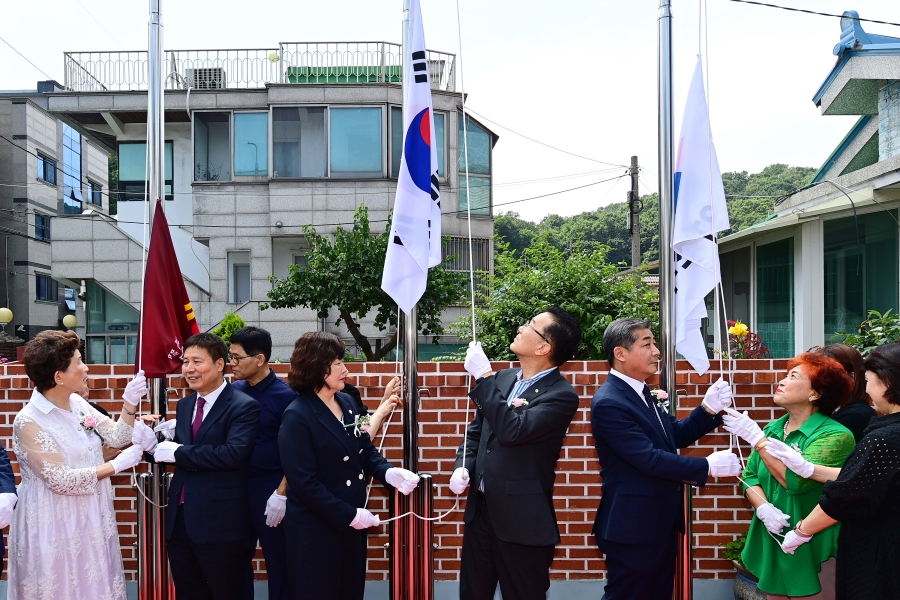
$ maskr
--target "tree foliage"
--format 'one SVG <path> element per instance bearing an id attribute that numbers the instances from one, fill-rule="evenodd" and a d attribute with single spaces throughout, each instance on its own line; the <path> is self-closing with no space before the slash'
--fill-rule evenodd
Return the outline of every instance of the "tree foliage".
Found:
<path id="1" fill-rule="evenodd" d="M 857 326 L 855 333 L 840 333 L 835 335 L 845 335 L 843 343 L 855 347 L 865 358 L 874 349 L 884 344 L 900 340 L 900 314 L 894 313 L 892 308 L 883 313 L 875 310 L 868 311 L 868 318 Z"/>
<path id="2" fill-rule="evenodd" d="M 360 323 L 371 311 L 375 311 L 374 325 L 380 332 L 397 323 L 398 306 L 381 288 L 382 273 L 390 228 L 390 218 L 383 233 L 376 235 L 371 234 L 367 208 L 362 206 L 355 212 L 353 228 L 349 230 L 338 227 L 332 240 L 329 236 L 321 235 L 311 226 L 304 226 L 303 231 L 310 249 L 306 266 L 290 265 L 287 278 L 269 277 L 275 286 L 268 294 L 271 302 L 261 305 L 259 309 L 304 307 L 316 310 L 320 318 L 327 318 L 331 309 L 336 307 L 339 313 L 334 325 L 344 323 L 367 360 L 380 360 L 389 354 L 396 346 L 396 337 L 392 338 L 377 351 L 360 329 Z M 466 274 L 447 270 L 446 262 L 429 270 L 427 288 L 417 307 L 417 329 L 422 335 L 432 336 L 435 344 L 444 330 L 440 317 L 445 308 L 459 301 L 465 294 Z"/>
<path id="3" fill-rule="evenodd" d="M 498 240 L 499 251 L 495 257 L 495 273 L 486 277 L 486 287 L 478 293 L 485 303 L 476 309 L 476 326 L 486 354 L 494 360 L 511 360 L 515 358 L 508 347 L 519 327 L 550 305 L 559 306 L 572 314 L 582 327 L 584 335 L 576 355 L 578 359 L 601 359 L 605 357 L 602 347 L 602 335 L 611 320 L 622 317 L 638 317 L 650 319 L 657 330 L 658 316 L 657 293 L 653 287 L 643 282 L 640 275 L 620 275 L 618 267 L 608 261 L 608 247 L 597 244 L 574 245 L 566 251 L 559 250 L 543 235 L 520 253 Z M 461 339 L 472 339 L 471 320 L 466 316 L 450 326 L 451 330 Z"/>
<path id="4" fill-rule="evenodd" d="M 230 338 L 233 332 L 241 328 L 246 326 L 246 323 L 240 316 L 233 312 L 228 312 L 218 326 L 212 333 L 222 338 L 227 347 L 230 343 Z"/>

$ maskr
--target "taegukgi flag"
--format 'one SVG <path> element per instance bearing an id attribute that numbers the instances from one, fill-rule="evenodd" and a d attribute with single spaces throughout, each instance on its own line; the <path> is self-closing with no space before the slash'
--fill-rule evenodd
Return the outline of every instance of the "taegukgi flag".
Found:
<path id="1" fill-rule="evenodd" d="M 675 191 L 675 207 L 673 245 L 675 256 L 675 349 L 685 357 L 696 371 L 704 374 L 710 367 L 704 336 L 701 330 L 701 319 L 708 317 L 705 298 L 721 280 L 716 234 L 730 227 L 722 179 L 712 139 L 703 79 L 702 61 L 699 55 L 688 94 L 677 152 L 674 187 Z"/>
<path id="2" fill-rule="evenodd" d="M 408 47 L 404 48 L 403 71 L 404 141 L 392 222 L 383 272 L 382 289 L 390 295 L 404 312 L 410 312 L 426 289 L 428 269 L 441 263 L 441 218 L 437 155 L 434 132 L 430 77 L 419 0 L 410 0 Z"/>

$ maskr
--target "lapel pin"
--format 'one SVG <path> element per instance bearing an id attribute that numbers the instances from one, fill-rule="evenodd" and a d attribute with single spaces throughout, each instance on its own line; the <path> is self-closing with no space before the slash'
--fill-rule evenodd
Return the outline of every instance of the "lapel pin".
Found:
<path id="1" fill-rule="evenodd" d="M 537 388 L 535 388 L 534 392 L 537 393 L 539 392 L 539 389 Z"/>

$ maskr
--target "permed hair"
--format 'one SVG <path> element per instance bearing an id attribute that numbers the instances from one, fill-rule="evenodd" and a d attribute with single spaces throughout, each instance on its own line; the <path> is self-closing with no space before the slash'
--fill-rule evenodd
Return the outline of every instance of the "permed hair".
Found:
<path id="1" fill-rule="evenodd" d="M 76 333 L 71 331 L 47 330 L 39 333 L 25 345 L 23 362 L 27 374 L 34 384 L 37 390 L 42 393 L 55 387 L 55 374 L 59 371 L 67 372 L 75 352 L 80 347 L 80 341 Z"/>
<path id="2" fill-rule="evenodd" d="M 789 360 L 787 365 L 788 371 L 800 366 L 810 379 L 811 387 L 820 396 L 813 403 L 820 413 L 829 417 L 853 391 L 853 380 L 840 363 L 833 358 L 817 353 L 805 352 Z"/>
<path id="3" fill-rule="evenodd" d="M 324 386 L 326 377 L 330 374 L 332 362 L 339 359 L 343 360 L 345 353 L 345 346 L 338 337 L 331 333 L 319 331 L 305 333 L 296 341 L 291 360 L 291 367 L 288 376 L 288 385 L 297 392 L 318 392 Z"/>

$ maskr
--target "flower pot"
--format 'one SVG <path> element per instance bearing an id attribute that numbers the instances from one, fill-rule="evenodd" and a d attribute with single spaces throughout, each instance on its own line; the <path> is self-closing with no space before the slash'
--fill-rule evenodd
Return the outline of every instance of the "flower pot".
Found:
<path id="1" fill-rule="evenodd" d="M 734 594 L 735 600 L 766 600 L 767 594 L 758 589 L 758 579 L 744 567 L 740 566 L 737 562 L 733 561 L 735 567 L 736 575 L 734 582 Z"/>

